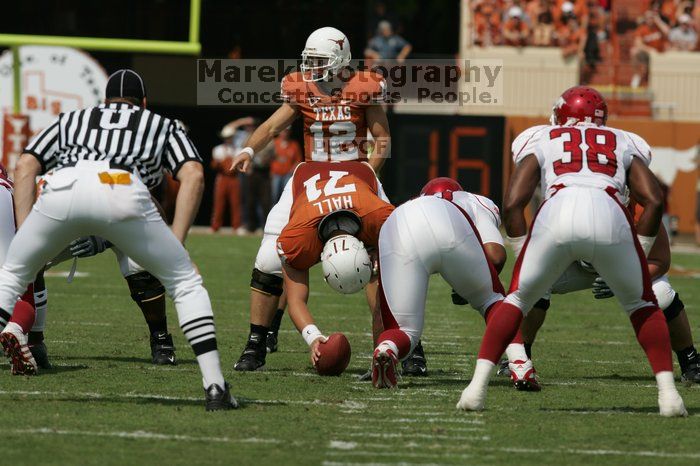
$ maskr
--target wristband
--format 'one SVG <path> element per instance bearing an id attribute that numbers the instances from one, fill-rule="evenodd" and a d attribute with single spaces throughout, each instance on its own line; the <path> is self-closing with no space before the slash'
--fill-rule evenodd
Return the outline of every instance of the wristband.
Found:
<path id="1" fill-rule="evenodd" d="M 517 237 L 513 237 L 507 236 L 509 242 L 514 251 L 515 259 L 519 256 L 524 246 L 527 239 L 527 235 Z"/>
<path id="2" fill-rule="evenodd" d="M 318 338 L 323 336 L 317 326 L 313 324 L 308 324 L 310 325 L 305 326 L 301 333 L 304 339 L 309 346 Z"/>
<path id="3" fill-rule="evenodd" d="M 246 153 L 250 155 L 251 159 L 254 157 L 255 153 L 255 151 L 249 146 L 242 148 L 240 152 L 241 153 Z"/>
<path id="4" fill-rule="evenodd" d="M 644 252 L 645 257 L 647 257 L 656 239 L 656 236 L 650 237 L 652 236 L 647 236 L 637 235 L 638 240 Z"/>

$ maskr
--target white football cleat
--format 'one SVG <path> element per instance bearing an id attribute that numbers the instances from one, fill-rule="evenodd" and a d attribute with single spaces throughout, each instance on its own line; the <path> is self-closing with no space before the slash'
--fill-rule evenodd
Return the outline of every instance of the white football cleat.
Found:
<path id="1" fill-rule="evenodd" d="M 464 390 L 461 395 L 460 399 L 456 405 L 457 409 L 468 411 L 481 411 L 484 409 L 485 405 L 487 386 L 483 387 L 478 387 L 472 381 Z"/>
<path id="2" fill-rule="evenodd" d="M 13 375 L 33 375 L 38 373 L 38 366 L 28 346 L 28 337 L 23 332 L 20 326 L 14 322 L 9 322 L 0 335 L 0 343 L 3 347 L 4 353 L 11 361 L 11 371 Z"/>
<path id="3" fill-rule="evenodd" d="M 525 360 L 527 361 L 518 360 L 508 364 L 508 368 L 510 372 L 511 379 L 516 389 L 520 391 L 540 391 L 541 389 L 534 366 L 531 360 Z"/>
<path id="4" fill-rule="evenodd" d="M 687 417 L 688 413 L 684 405 L 684 403 L 680 395 L 677 391 L 663 390 L 665 391 L 659 393 L 658 402 L 660 415 L 666 417 Z"/>

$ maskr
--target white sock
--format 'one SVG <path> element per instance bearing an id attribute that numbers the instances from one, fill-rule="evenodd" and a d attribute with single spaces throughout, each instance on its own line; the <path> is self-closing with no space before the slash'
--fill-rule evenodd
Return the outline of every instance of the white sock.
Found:
<path id="1" fill-rule="evenodd" d="M 510 363 L 512 363 L 519 360 L 524 362 L 528 360 L 524 345 L 520 343 L 512 343 L 507 346 L 506 350 L 506 354 Z"/>
<path id="2" fill-rule="evenodd" d="M 487 387 L 495 367 L 495 364 L 489 360 L 485 359 L 478 359 L 475 368 L 473 377 L 470 385 L 477 384 L 474 386 L 479 386 L 483 387 Z"/>
<path id="3" fill-rule="evenodd" d="M 224 388 L 225 383 L 221 367 L 219 354 L 218 350 L 213 350 L 196 357 L 203 379 L 204 388 L 208 387 L 212 384 L 216 384 L 223 388 Z"/>
<path id="4" fill-rule="evenodd" d="M 43 332 L 45 328 L 45 325 L 48 305 L 47 304 L 48 293 L 46 289 L 38 292 L 34 292 L 34 297 L 36 313 L 35 321 L 31 331 L 39 332 Z"/>
<path id="5" fill-rule="evenodd" d="M 669 371 L 662 371 L 655 374 L 657 382 L 658 390 L 660 395 L 666 393 L 670 393 L 677 392 L 674 379 L 673 372 Z"/>

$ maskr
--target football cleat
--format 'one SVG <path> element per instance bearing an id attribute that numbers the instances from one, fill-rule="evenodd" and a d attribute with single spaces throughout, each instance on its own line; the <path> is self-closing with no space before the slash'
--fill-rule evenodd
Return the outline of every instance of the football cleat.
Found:
<path id="1" fill-rule="evenodd" d="M 518 391 L 540 391 L 541 387 L 537 379 L 537 375 L 533 364 L 531 360 L 523 361 L 519 359 L 508 365 L 510 371 L 512 383 Z"/>
<path id="2" fill-rule="evenodd" d="M 257 341 L 258 340 L 249 339 L 244 350 L 238 360 L 234 365 L 234 370 L 239 371 L 256 371 L 264 368 L 267 351 L 265 343 Z"/>
<path id="3" fill-rule="evenodd" d="M 499 362 L 498 369 L 496 373 L 497 376 L 506 376 L 510 377 L 509 361 L 506 357 Z"/>
<path id="4" fill-rule="evenodd" d="M 49 360 L 48 355 L 47 348 L 44 342 L 42 341 L 35 344 L 30 344 L 28 345 L 32 355 L 34 358 L 39 368 L 48 370 L 53 368 Z"/>
<path id="5" fill-rule="evenodd" d="M 0 344 L 2 345 L 5 356 L 9 358 L 11 363 L 11 373 L 14 375 L 34 375 L 38 373 L 38 366 L 28 346 L 28 337 L 23 332 L 20 326 L 14 322 L 9 322 L 0 335 Z"/>
<path id="6" fill-rule="evenodd" d="M 419 341 L 417 345 L 411 353 L 401 362 L 403 375 L 414 376 L 427 376 L 427 363 L 421 342 Z"/>
<path id="7" fill-rule="evenodd" d="M 681 375 L 681 382 L 689 385 L 696 384 L 700 384 L 700 358 L 696 353 L 696 356 L 691 362 L 687 364 L 683 371 Z"/>
<path id="8" fill-rule="evenodd" d="M 398 376 L 396 368 L 398 360 L 392 349 L 391 349 L 384 345 L 380 345 L 374 352 L 373 356 L 372 371 L 372 383 L 375 388 L 395 388 L 398 381 Z"/>
<path id="9" fill-rule="evenodd" d="M 266 338 L 266 349 L 267 353 L 272 353 L 277 352 L 278 348 L 278 333 L 273 331 L 268 331 Z"/>
<path id="10" fill-rule="evenodd" d="M 177 363 L 174 344 L 173 345 L 172 335 L 161 331 L 157 331 L 152 334 L 150 338 L 151 351 L 152 359 L 152 363 L 156 365 L 176 365 Z"/>
<path id="11" fill-rule="evenodd" d="M 223 390 L 218 384 L 213 384 L 205 389 L 206 411 L 215 411 L 236 409 L 239 406 L 237 400 L 230 394 L 230 385 L 225 382 Z"/>

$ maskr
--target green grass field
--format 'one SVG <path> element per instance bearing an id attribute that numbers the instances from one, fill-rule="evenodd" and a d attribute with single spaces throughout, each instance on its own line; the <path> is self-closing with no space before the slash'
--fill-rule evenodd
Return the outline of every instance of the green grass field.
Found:
<path id="1" fill-rule="evenodd" d="M 679 388 L 691 415 L 686 419 L 665 419 L 658 416 L 654 379 L 628 321 L 614 300 L 596 301 L 587 293 L 556 297 L 533 354 L 544 388 L 541 393 L 519 393 L 504 378 L 492 382 L 486 411 L 479 414 L 456 412 L 455 405 L 470 376 L 485 324 L 471 308 L 452 306 L 448 286 L 436 277 L 430 289 L 424 342 L 431 376 L 421 379 L 405 378 L 395 391 L 380 391 L 356 379 L 370 364 L 369 316 L 362 294 L 341 297 L 322 283 L 320 271 L 313 270 L 311 307 L 323 332 L 344 331 L 354 350 L 349 370 L 339 378 L 320 378 L 309 365 L 306 346 L 285 316 L 278 353 L 269 356 L 266 371 L 238 374 L 231 369 L 243 346 L 248 328 L 248 285 L 251 265 L 260 239 L 193 235 L 188 242 L 192 257 L 199 266 L 213 302 L 225 374 L 242 406 L 238 411 L 205 413 L 200 376 L 193 356 L 177 326 L 174 310 L 169 303 L 170 326 L 175 338 L 181 364 L 172 368 L 151 367 L 146 327 L 139 309 L 132 303 L 112 253 L 81 261 L 78 271 L 88 273 L 69 284 L 58 275 L 47 278 L 50 308 L 46 334 L 55 369 L 33 377 L 10 377 L 7 363 L 1 365 L 0 402 L 2 409 L 2 464 L 256 464 L 342 465 L 359 464 L 687 464 L 700 460 L 700 387 Z M 684 300 L 697 337 L 700 333 L 700 289 L 697 279 L 677 277 L 672 281 Z M 700 270 L 699 256 L 675 255 L 677 265 Z M 508 281 L 512 259 L 503 276 Z"/>

